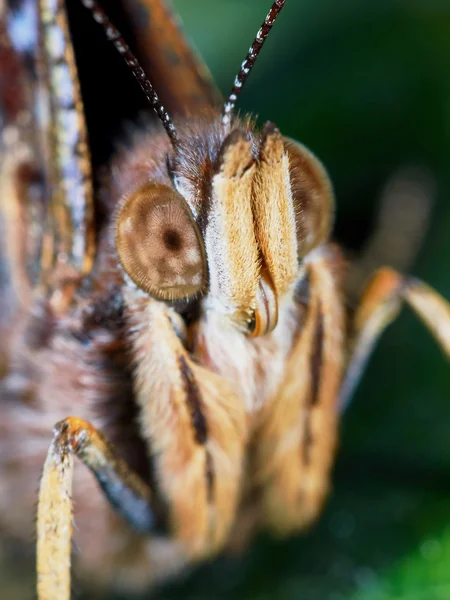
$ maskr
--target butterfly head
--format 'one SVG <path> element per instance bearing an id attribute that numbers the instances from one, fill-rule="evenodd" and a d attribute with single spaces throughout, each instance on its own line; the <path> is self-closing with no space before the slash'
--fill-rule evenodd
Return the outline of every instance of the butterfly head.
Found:
<path id="1" fill-rule="evenodd" d="M 116 243 L 119 259 L 130 280 L 153 297 L 168 302 L 200 301 L 203 310 L 221 313 L 226 320 L 251 335 L 260 335 L 271 331 L 277 323 L 279 303 L 294 290 L 304 255 L 328 238 L 333 214 L 333 197 L 329 180 L 320 162 L 303 146 L 286 138 L 270 123 L 260 131 L 250 119 L 234 119 L 231 127 L 225 127 L 219 114 L 208 119 L 190 120 L 178 125 L 179 141 L 175 148 L 166 144 L 167 152 L 161 153 L 161 144 L 149 136 L 121 169 L 128 183 L 131 172 L 136 186 L 131 192 L 123 184 L 116 222 Z"/>

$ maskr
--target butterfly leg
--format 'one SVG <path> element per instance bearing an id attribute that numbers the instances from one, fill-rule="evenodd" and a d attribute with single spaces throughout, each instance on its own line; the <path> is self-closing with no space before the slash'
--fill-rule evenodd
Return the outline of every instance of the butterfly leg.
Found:
<path id="1" fill-rule="evenodd" d="M 222 547 L 235 516 L 242 475 L 244 447 L 246 440 L 246 419 L 243 403 L 233 388 L 233 384 L 194 361 L 176 331 L 180 330 L 173 320 L 180 317 L 162 303 L 137 297 L 133 300 L 130 294 L 126 304 L 131 307 L 128 323 L 135 338 L 135 391 L 142 437 L 145 441 L 154 460 L 157 489 L 167 507 L 170 534 L 184 547 L 188 557 L 199 558 L 212 554 Z"/>
<path id="2" fill-rule="evenodd" d="M 146 535 L 155 529 L 154 515 L 150 507 L 151 492 L 147 484 L 138 477 L 116 453 L 114 449 L 107 441 L 89 422 L 73 417 L 69 417 L 55 426 L 54 438 L 49 450 L 42 475 L 39 497 L 37 521 L 37 560 L 38 594 L 39 600 L 68 600 L 70 596 L 70 562 L 72 527 L 72 495 L 73 455 L 77 456 L 94 474 L 104 493 L 117 512 L 123 516 L 135 530 Z"/>
<path id="3" fill-rule="evenodd" d="M 407 303 L 424 323 L 438 342 L 446 355 L 450 358 L 450 304 L 435 291 L 419 280 L 405 277 L 390 268 L 382 268 L 375 273 L 365 289 L 359 306 L 354 316 L 350 352 L 346 372 L 340 392 L 340 410 L 345 410 L 359 381 L 365 366 L 376 343 L 386 327 L 396 318 L 403 302 Z"/>
<path id="4" fill-rule="evenodd" d="M 359 298 L 369 275 L 386 264 L 400 271 L 408 271 L 413 264 L 427 232 L 436 194 L 436 183 L 431 173 L 423 167 L 406 166 L 393 173 L 382 192 L 377 211 L 377 217 L 374 229 L 358 256 L 352 257 L 346 278 L 346 290 L 352 302 Z"/>
<path id="5" fill-rule="evenodd" d="M 275 398 L 263 408 L 260 424 L 256 434 L 255 467 L 255 485 L 262 493 L 262 521 L 277 533 L 284 535 L 307 526 L 318 516 L 328 491 L 330 469 L 333 463 L 337 435 L 338 417 L 336 402 L 343 363 L 344 315 L 335 266 L 340 261 L 328 248 L 314 255 L 307 266 L 308 297 L 305 308 L 306 312 L 303 323 L 300 327 L 295 345 L 291 351 L 282 388 Z"/>

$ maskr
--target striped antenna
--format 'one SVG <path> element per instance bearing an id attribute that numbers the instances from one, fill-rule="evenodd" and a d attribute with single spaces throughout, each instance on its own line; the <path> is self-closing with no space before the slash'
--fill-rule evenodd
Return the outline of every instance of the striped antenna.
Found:
<path id="1" fill-rule="evenodd" d="M 81 2 L 91 13 L 95 21 L 102 26 L 108 41 L 112 42 L 137 80 L 140 86 L 151 106 L 161 121 L 174 147 L 180 142 L 175 128 L 166 110 L 140 64 L 126 43 L 120 32 L 111 22 L 107 15 L 95 0 L 81 0 Z"/>
<path id="2" fill-rule="evenodd" d="M 223 116 L 222 121 L 225 126 L 229 125 L 232 117 L 232 113 L 238 97 L 258 56 L 267 37 L 274 23 L 285 3 L 285 0 L 274 0 L 272 6 L 256 36 L 250 48 L 246 57 L 241 66 L 240 70 L 235 79 L 234 84 L 229 97 L 224 106 Z"/>

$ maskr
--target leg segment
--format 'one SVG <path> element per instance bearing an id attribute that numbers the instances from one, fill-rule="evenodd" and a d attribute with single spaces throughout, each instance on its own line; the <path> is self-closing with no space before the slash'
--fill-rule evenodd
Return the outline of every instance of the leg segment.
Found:
<path id="1" fill-rule="evenodd" d="M 284 384 L 275 398 L 264 407 L 256 436 L 255 463 L 255 485 L 262 490 L 263 519 L 270 528 L 281 534 L 286 534 L 309 525 L 318 515 L 328 491 L 330 469 L 333 463 L 337 434 L 338 417 L 336 401 L 341 374 L 343 357 L 344 312 L 335 273 L 340 260 L 329 247 L 312 254 L 307 266 L 307 277 L 309 288 L 305 321 L 298 335 L 287 364 Z"/>
<path id="2" fill-rule="evenodd" d="M 346 290 L 352 301 L 358 299 L 369 276 L 377 269 L 387 264 L 401 271 L 408 271 L 413 264 L 427 232 L 436 194 L 436 186 L 434 178 L 428 170 L 422 167 L 407 166 L 397 170 L 388 181 L 382 193 L 377 211 L 378 215 L 374 230 L 358 257 L 354 257 L 349 264 L 346 280 Z"/>
<path id="3" fill-rule="evenodd" d="M 403 300 L 411 307 L 424 323 L 438 342 L 446 355 L 450 358 L 450 304 L 436 292 L 425 284 L 415 279 L 406 278 L 390 268 L 383 268 L 376 272 L 367 286 L 354 318 L 353 328 L 350 351 L 346 373 L 340 392 L 340 407 L 341 411 L 345 410 L 358 383 L 370 355 L 383 330 L 398 316 Z"/>
<path id="4" fill-rule="evenodd" d="M 56 425 L 54 438 L 47 456 L 40 487 L 37 521 L 37 558 L 38 596 L 39 600 L 68 600 L 70 596 L 70 559 L 72 528 L 72 497 L 73 455 L 75 454 L 93 472 L 105 494 L 115 509 L 137 530 L 146 534 L 154 530 L 154 519 L 150 504 L 150 488 L 135 474 L 130 472 L 125 462 L 116 455 L 113 448 L 97 430 L 87 422 L 73 417 L 69 417 Z"/>
<path id="5" fill-rule="evenodd" d="M 242 400 L 235 391 L 232 381 L 228 381 L 194 361 L 181 342 L 183 323 L 173 323 L 177 315 L 162 303 L 149 300 L 130 291 L 127 299 L 129 328 L 134 338 L 133 346 L 135 363 L 135 394 L 142 435 L 153 458 L 157 489 L 167 507 L 171 536 L 179 542 L 189 558 L 201 558 L 212 554 L 223 546 L 235 517 L 241 483 L 246 435 L 246 418 Z"/>

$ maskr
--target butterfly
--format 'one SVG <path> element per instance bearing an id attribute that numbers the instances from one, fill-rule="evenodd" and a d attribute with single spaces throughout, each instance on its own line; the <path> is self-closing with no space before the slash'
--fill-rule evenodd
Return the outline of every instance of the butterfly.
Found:
<path id="1" fill-rule="evenodd" d="M 238 115 L 234 106 L 285 0 L 274 1 L 241 66 L 228 97 L 223 100 L 199 58 L 190 49 L 166 5 L 160 0 L 134 0 L 115 8 L 118 20 L 132 32 L 133 49 L 96 0 L 81 0 L 126 65 L 140 87 L 149 112 L 155 112 L 158 122 L 134 129 L 131 144 L 117 150 L 95 186 L 89 146 L 101 146 L 101 135 L 86 124 L 84 105 L 69 25 L 72 7 L 60 0 L 24 1 L 2 13 L 2 69 L 2 159 L 0 189 L 6 243 L 1 251 L 6 277 L 2 292 L 2 420 L 5 436 L 0 470 L 6 471 L 14 456 L 27 455 L 5 478 L 10 505 L 8 528 L 14 537 L 25 537 L 34 512 L 35 482 L 43 466 L 37 513 L 37 587 L 39 600 L 69 599 L 73 506 L 76 505 L 77 576 L 86 586 L 144 588 L 212 555 L 263 528 L 284 536 L 305 528 L 317 519 L 327 496 L 337 440 L 339 416 L 353 392 L 376 340 L 406 301 L 423 320 L 446 353 L 450 355 L 450 305 L 427 285 L 384 267 L 374 274 L 348 327 L 343 280 L 344 262 L 341 250 L 331 240 L 335 202 L 331 182 L 320 160 L 302 144 L 283 135 L 272 121 L 260 127 L 251 115 Z M 27 433 L 26 443 L 18 445 L 24 426 Z M 97 73 L 94 69 L 90 88 L 95 90 Z M 74 470 L 74 457 L 86 467 Z"/>

